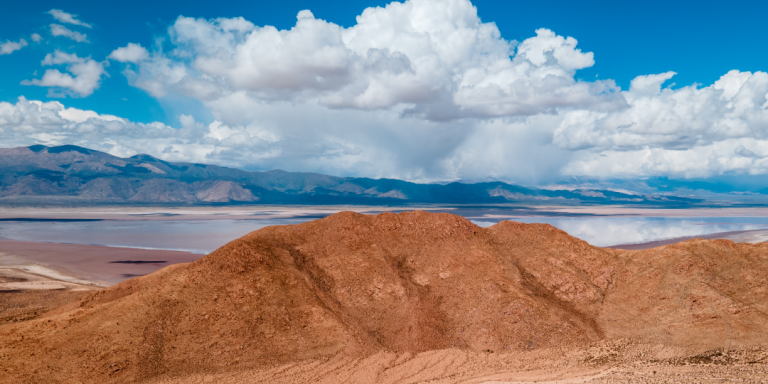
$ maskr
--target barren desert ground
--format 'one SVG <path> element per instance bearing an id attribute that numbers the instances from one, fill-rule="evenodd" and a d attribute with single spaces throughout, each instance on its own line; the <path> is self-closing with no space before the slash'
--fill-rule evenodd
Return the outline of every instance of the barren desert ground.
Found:
<path id="1" fill-rule="evenodd" d="M 301 224 L 263 228 L 236 240 L 205 256 L 175 252 L 72 245 L 1 242 L 0 295 L 0 382 L 291 383 L 557 383 L 768 382 L 768 245 L 697 239 L 640 250 L 597 248 L 548 225 L 503 222 L 484 229 L 461 217 L 444 213 L 411 212 L 368 215 L 345 212 Z M 120 273 L 142 275 L 111 286 L 108 276 L 123 281 Z M 128 263 L 94 262 L 99 259 Z"/>

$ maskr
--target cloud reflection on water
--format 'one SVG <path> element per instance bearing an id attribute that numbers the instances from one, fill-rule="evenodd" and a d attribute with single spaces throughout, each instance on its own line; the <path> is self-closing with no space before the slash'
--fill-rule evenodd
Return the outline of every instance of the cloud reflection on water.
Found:
<path id="1" fill-rule="evenodd" d="M 12 221 L 0 222 L 0 239 L 23 241 L 101 245 L 125 247 L 181 250 L 204 254 L 212 251 L 232 240 L 268 225 L 294 224 L 311 220 L 315 217 L 298 217 L 249 220 L 183 220 L 165 221 L 161 220 L 131 221 L 110 220 L 87 222 L 48 222 Z M 768 217 L 652 217 L 630 216 L 617 217 L 595 216 L 574 217 L 517 217 L 510 220 L 528 223 L 545 223 L 550 224 L 592 244 L 598 246 L 639 243 L 689 236 L 700 236 L 714 233 L 768 228 Z M 471 221 L 485 228 L 494 224 L 497 220 L 480 217 Z"/>
<path id="2" fill-rule="evenodd" d="M 129 221 L 110 220 L 91 222 L 0 222 L 0 238 L 19 241 L 100 245 L 120 247 L 174 250 L 203 254 L 209 253 L 229 242 L 251 232 L 269 225 L 292 224 L 310 219 L 284 219 L 244 220 L 221 220 Z"/>
<path id="3" fill-rule="evenodd" d="M 704 217 L 690 218 L 668 217 L 518 217 L 510 220 L 526 223 L 546 223 L 558 228 L 595 246 L 609 246 L 621 244 L 632 244 L 683 237 L 708 235 L 713 233 L 761 229 L 768 228 L 768 217 Z M 483 227 L 487 227 L 496 223 L 485 220 L 471 220 L 476 224 Z"/>

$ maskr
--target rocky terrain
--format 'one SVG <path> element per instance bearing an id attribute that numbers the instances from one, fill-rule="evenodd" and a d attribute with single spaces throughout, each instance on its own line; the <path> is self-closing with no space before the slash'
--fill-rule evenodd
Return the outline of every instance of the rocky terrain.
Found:
<path id="1" fill-rule="evenodd" d="M 390 179 L 346 178 L 312 173 L 298 173 L 275 170 L 264 172 L 249 172 L 242 170 L 202 164 L 167 162 L 148 155 L 140 155 L 124 158 L 72 145 L 53 147 L 35 146 L 0 149 L 0 204 L 97 204 L 101 203 L 158 204 L 241 204 L 246 203 L 275 204 L 403 204 L 416 203 L 493 204 L 515 202 L 530 204 L 573 204 L 577 203 L 688 206 L 701 200 L 677 197 L 622 193 L 606 190 L 550 190 L 530 188 L 498 182 L 476 183 L 422 184 Z"/>
<path id="2" fill-rule="evenodd" d="M 177 264 L 84 296 L 34 319 L 0 325 L 0 382 L 285 382 L 413 383 L 420 382 L 643 382 L 765 380 L 768 333 L 768 244 L 738 244 L 725 240 L 695 240 L 638 251 L 597 248 L 548 225 L 501 222 L 485 230 L 460 217 L 443 213 L 410 212 L 369 215 L 344 212 L 300 225 L 267 227 L 249 234 L 190 264 Z"/>

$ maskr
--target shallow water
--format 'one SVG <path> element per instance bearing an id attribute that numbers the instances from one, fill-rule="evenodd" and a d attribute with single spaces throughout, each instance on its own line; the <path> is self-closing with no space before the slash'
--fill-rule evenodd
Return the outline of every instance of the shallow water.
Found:
<path id="1" fill-rule="evenodd" d="M 0 221 L 0 238 L 9 240 L 43 242 L 100 245 L 139 248 L 178 250 L 202 254 L 207 254 L 230 241 L 269 225 L 296 224 L 314 219 L 306 217 L 236 220 L 181 220 L 167 221 L 159 220 L 137 221 L 108 220 L 94 221 Z M 768 217 L 643 217 L 637 216 L 517 217 L 509 216 L 510 220 L 528 223 L 548 223 L 596 246 L 639 243 L 689 236 L 700 236 L 714 233 L 768 228 Z M 499 218 L 491 220 L 479 217 L 478 212 L 473 211 L 470 215 L 473 222 L 484 227 L 495 224 Z"/>
<path id="2" fill-rule="evenodd" d="M 621 244 L 634 244 L 675 238 L 706 235 L 715 233 L 737 231 L 764 229 L 768 228 L 768 217 L 625 217 L 601 217 L 527 217 L 511 218 L 511 220 L 527 223 L 546 223 L 558 228 L 595 246 L 609 246 Z M 484 227 L 495 224 L 494 222 L 473 220 L 477 224 Z"/>
<path id="3" fill-rule="evenodd" d="M 46 222 L 14 221 L 0 222 L 0 238 L 9 240 L 77 244 L 100 245 L 121 247 L 174 250 L 203 254 L 209 253 L 225 244 L 246 234 L 264 227 L 272 225 L 293 224 L 309 220 L 310 219 L 284 219 L 242 220 L 196 220 L 162 221 L 129 221 L 111 220 L 76 222 L 44 221 Z"/>

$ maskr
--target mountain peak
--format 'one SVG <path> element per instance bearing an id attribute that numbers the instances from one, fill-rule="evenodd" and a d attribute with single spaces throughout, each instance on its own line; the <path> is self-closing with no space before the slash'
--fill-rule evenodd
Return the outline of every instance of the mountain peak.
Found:
<path id="1" fill-rule="evenodd" d="M 97 153 L 101 153 L 99 151 L 95 151 L 90 149 L 74 145 L 66 145 L 56 146 L 50 147 L 42 145 L 34 145 L 26 147 L 36 153 L 44 152 L 52 154 L 67 152 L 76 152 L 88 155 Z"/>
<path id="2" fill-rule="evenodd" d="M 143 161 L 151 161 L 156 162 L 161 161 L 163 161 L 153 156 L 146 154 L 136 154 L 138 155 L 131 156 L 130 159 L 133 159 Z"/>

